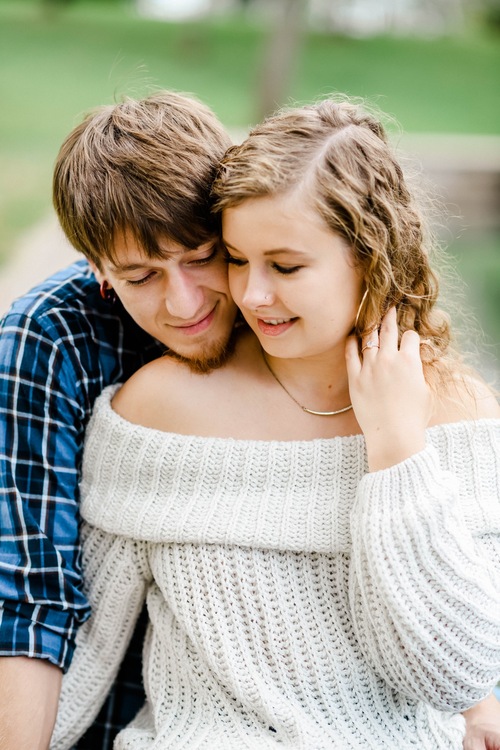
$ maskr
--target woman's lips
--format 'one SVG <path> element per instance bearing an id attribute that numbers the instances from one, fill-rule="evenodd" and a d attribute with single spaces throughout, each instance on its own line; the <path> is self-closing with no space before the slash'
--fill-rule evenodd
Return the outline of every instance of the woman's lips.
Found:
<path id="1" fill-rule="evenodd" d="M 269 322 L 269 320 L 264 320 L 257 317 L 257 324 L 260 331 L 264 334 L 268 336 L 277 336 L 283 333 L 287 330 L 293 326 L 297 319 L 295 318 L 289 319 L 283 322 Z"/>

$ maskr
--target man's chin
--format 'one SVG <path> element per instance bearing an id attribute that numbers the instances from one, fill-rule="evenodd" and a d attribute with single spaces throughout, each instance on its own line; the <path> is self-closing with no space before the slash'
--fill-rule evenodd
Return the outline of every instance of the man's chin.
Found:
<path id="1" fill-rule="evenodd" d="M 200 374 L 205 374 L 224 365 L 234 352 L 235 344 L 235 334 L 233 330 L 228 341 L 222 341 L 214 343 L 195 353 L 191 356 L 181 354 L 169 349 L 165 352 L 165 355 L 184 363 L 188 366 L 191 371 Z"/>

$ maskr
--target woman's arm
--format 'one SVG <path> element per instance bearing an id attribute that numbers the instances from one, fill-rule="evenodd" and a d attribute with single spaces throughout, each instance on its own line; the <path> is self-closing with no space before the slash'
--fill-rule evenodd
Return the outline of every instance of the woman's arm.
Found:
<path id="1" fill-rule="evenodd" d="M 500 488 L 500 445 L 498 424 L 495 420 L 479 429 L 464 429 L 450 437 L 446 449 L 452 472 L 441 468 L 441 448 L 426 443 L 425 430 L 433 413 L 440 410 L 444 422 L 457 421 L 454 415 L 448 416 L 426 384 L 419 352 L 420 343 L 416 332 L 406 331 L 399 346 L 395 309 L 385 316 L 379 333 L 370 334 L 371 345 L 359 358 L 357 342 L 349 340 L 346 354 L 351 395 L 355 414 L 365 436 L 370 472 L 361 480 L 352 514 L 351 605 L 359 642 L 368 663 L 395 689 L 444 711 L 463 711 L 489 695 L 500 674 L 500 537 L 498 524 Z M 474 513 L 477 519 L 471 526 L 463 506 L 464 486 L 469 496 L 467 514 Z M 498 407 L 492 398 L 491 415 L 483 404 L 480 417 L 498 417 Z"/>
<path id="2" fill-rule="evenodd" d="M 482 498 L 481 511 L 491 516 L 484 521 L 484 533 L 476 537 L 467 526 L 459 499 L 457 478 L 440 467 L 439 455 L 432 445 L 392 468 L 366 475 L 361 482 L 351 518 L 352 548 L 351 569 L 351 608 L 360 646 L 371 667 L 398 691 L 445 711 L 462 711 L 477 703 L 490 693 L 500 675 L 500 539 L 493 522 L 498 503 L 499 481 L 496 476 L 489 497 Z M 473 485 L 481 471 L 492 477 L 499 459 L 492 434 L 487 434 L 480 457 L 463 456 L 463 460 L 471 463 L 467 481 Z"/>

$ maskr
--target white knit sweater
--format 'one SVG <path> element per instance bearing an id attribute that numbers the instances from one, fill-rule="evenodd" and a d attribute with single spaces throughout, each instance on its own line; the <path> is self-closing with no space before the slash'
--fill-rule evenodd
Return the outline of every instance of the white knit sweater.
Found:
<path id="1" fill-rule="evenodd" d="M 458 712 L 486 696 L 500 676 L 500 420 L 463 422 L 429 428 L 426 450 L 384 471 L 368 473 L 363 436 L 306 441 L 272 442 L 184 436 L 131 425 L 110 409 L 111 387 L 99 400 L 88 431 L 82 490 L 82 514 L 85 520 L 84 566 L 93 615 L 80 631 L 74 660 L 64 680 L 58 720 L 51 749 L 69 748 L 94 718 L 115 675 L 146 596 L 151 622 L 143 656 L 148 703 L 132 724 L 118 736 L 114 748 L 177 750 L 257 750 L 282 746 L 296 750 L 461 750 L 465 720 Z"/>

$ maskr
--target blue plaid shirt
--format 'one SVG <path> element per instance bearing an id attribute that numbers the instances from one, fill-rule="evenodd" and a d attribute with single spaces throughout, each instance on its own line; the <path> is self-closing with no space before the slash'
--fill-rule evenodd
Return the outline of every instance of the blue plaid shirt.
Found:
<path id="1" fill-rule="evenodd" d="M 135 325 L 119 303 L 112 306 L 101 299 L 98 285 L 86 261 L 82 260 L 55 275 L 15 302 L 0 325 L 0 656 L 23 655 L 46 659 L 66 671 L 71 661 L 77 627 L 89 616 L 89 605 L 83 592 L 78 537 L 78 484 L 84 433 L 95 399 L 108 384 L 124 381 L 143 364 L 161 353 L 159 345 Z M 109 748 L 117 729 L 129 721 L 144 699 L 140 685 L 140 659 L 133 655 L 130 667 L 124 662 L 118 695 L 112 695 L 87 739 L 80 741 L 79 748 Z M 137 637 L 140 653 L 142 631 Z"/>

